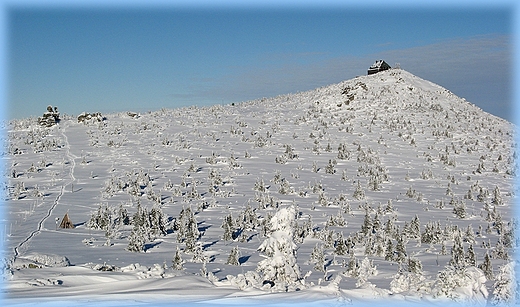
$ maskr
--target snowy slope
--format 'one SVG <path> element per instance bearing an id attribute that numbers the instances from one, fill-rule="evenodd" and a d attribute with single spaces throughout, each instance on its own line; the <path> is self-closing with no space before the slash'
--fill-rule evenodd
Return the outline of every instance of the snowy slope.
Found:
<path id="1" fill-rule="evenodd" d="M 308 91 L 231 105 L 164 110 L 137 115 L 131 113 L 105 114 L 106 119 L 79 123 L 75 117 L 63 115 L 59 124 L 50 128 L 39 127 L 34 118 L 9 122 L 8 144 L 3 155 L 7 162 L 5 223 L 7 268 L 5 290 L 9 303 L 32 299 L 66 297 L 87 301 L 93 298 L 149 302 L 159 298 L 184 302 L 232 303 L 226 297 L 245 297 L 252 303 L 269 299 L 329 303 L 387 299 L 424 302 L 467 301 L 483 303 L 492 297 L 494 278 L 482 278 L 482 271 L 465 262 L 467 284 L 442 292 L 437 276 L 449 263 L 459 234 L 465 255 L 472 246 L 479 266 L 488 252 L 494 273 L 509 260 L 516 242 L 511 240 L 514 163 L 513 125 L 482 110 L 441 87 L 402 70 L 391 70 Z M 263 279 L 263 270 L 257 272 L 258 262 L 274 258 L 258 248 L 279 237 L 294 241 L 294 250 L 277 250 L 274 255 L 293 254 L 300 276 L 287 282 L 287 294 L 280 294 L 279 282 Z M 162 211 L 162 230 L 147 236 L 141 252 L 128 251 L 135 227 L 133 215 L 140 209 Z M 277 212 L 288 207 L 295 209 L 294 230 L 281 232 L 272 225 Z M 100 208 L 112 210 L 112 224 L 104 230 L 93 227 L 91 216 Z M 58 229 L 55 222 L 68 212 L 75 229 Z M 178 247 L 182 260 L 182 270 L 172 269 L 172 261 Z M 122 208 L 129 214 L 129 226 L 114 218 Z M 191 240 L 182 225 L 196 225 L 197 238 Z M 224 221 L 231 215 L 232 237 L 225 238 Z M 411 274 L 410 258 L 423 264 L 419 273 Z M 232 250 L 238 250 L 238 265 L 227 264 Z M 388 258 L 386 249 L 402 244 L 406 253 L 391 252 Z M 345 254 L 337 250 L 340 240 L 351 245 Z M 427 226 L 442 230 L 429 240 Z M 412 288 L 404 286 L 412 278 L 420 279 Z M 415 234 L 412 225 L 418 221 L 420 226 Z M 180 216 L 188 209 L 192 217 Z"/>

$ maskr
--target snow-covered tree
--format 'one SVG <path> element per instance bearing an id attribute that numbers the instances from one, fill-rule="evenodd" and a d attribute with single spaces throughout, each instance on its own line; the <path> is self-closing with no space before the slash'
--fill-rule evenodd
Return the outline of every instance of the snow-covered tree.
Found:
<path id="1" fill-rule="evenodd" d="M 465 255 L 464 248 L 463 247 L 461 235 L 459 231 L 458 230 L 455 234 L 454 240 L 454 244 L 451 250 L 451 254 L 450 265 L 458 269 L 462 268 L 466 266 Z"/>
<path id="2" fill-rule="evenodd" d="M 515 268 L 515 262 L 510 262 L 500 267 L 495 279 L 493 286 L 493 296 L 490 302 L 494 305 L 503 306 L 511 306 L 515 304 L 518 300 L 518 294 L 519 286 L 516 279 Z"/>
<path id="3" fill-rule="evenodd" d="M 234 238 L 235 227 L 233 218 L 231 213 L 228 214 L 228 215 L 224 217 L 221 227 L 223 230 L 224 228 L 224 233 L 222 237 L 222 240 L 227 241 L 233 240 Z"/>
<path id="4" fill-rule="evenodd" d="M 240 265 L 239 260 L 239 253 L 238 246 L 236 246 L 232 248 L 232 249 L 229 256 L 228 256 L 226 264 L 233 265 L 237 266 Z"/>
<path id="5" fill-rule="evenodd" d="M 342 232 L 340 232 L 336 240 L 334 253 L 337 255 L 345 255 L 348 253 L 349 249 L 349 248 L 346 243 Z"/>
<path id="6" fill-rule="evenodd" d="M 320 243 L 317 243 L 313 249 L 311 254 L 310 257 L 310 262 L 314 264 L 314 269 L 318 271 L 323 272 L 325 271 L 325 259 L 323 247 Z"/>
<path id="7" fill-rule="evenodd" d="M 364 199 L 365 197 L 365 193 L 361 186 L 360 181 L 358 180 L 356 188 L 353 194 L 353 197 L 358 200 Z"/>
<path id="8" fill-rule="evenodd" d="M 466 265 L 472 266 L 476 266 L 476 255 L 472 244 L 470 244 L 467 251 L 465 255 L 465 259 Z"/>
<path id="9" fill-rule="evenodd" d="M 457 268 L 452 266 L 448 266 L 438 274 L 433 291 L 435 297 L 447 297 L 457 302 L 484 305 L 486 302 L 488 296 L 488 292 L 485 284 L 486 278 L 482 270 L 475 267 Z"/>
<path id="10" fill-rule="evenodd" d="M 356 287 L 359 287 L 367 282 L 369 277 L 377 275 L 378 273 L 376 266 L 374 265 L 372 260 L 371 259 L 370 261 L 368 257 L 365 257 L 362 261 L 359 267 L 358 272 L 358 279 L 356 283 Z"/>
<path id="11" fill-rule="evenodd" d="M 495 186 L 495 188 L 493 191 L 493 197 L 491 202 L 495 205 L 497 206 L 501 206 L 503 205 L 503 201 L 500 190 L 498 186 Z"/>
<path id="12" fill-rule="evenodd" d="M 422 265 L 421 261 L 418 259 L 414 257 L 409 257 L 408 260 L 407 267 L 407 271 L 412 273 L 420 275 L 423 274 Z"/>
<path id="13" fill-rule="evenodd" d="M 257 266 L 257 271 L 263 275 L 263 280 L 274 285 L 275 289 L 286 291 L 300 281 L 301 277 L 300 269 L 296 261 L 296 254 L 297 246 L 293 241 L 294 231 L 293 227 L 296 216 L 296 209 L 294 205 L 289 206 L 291 207 L 282 208 L 278 210 L 274 216 L 270 219 L 271 228 L 267 238 L 258 248 L 262 255 L 265 259 L 259 262 Z"/>
<path id="14" fill-rule="evenodd" d="M 180 250 L 178 246 L 176 247 L 176 251 L 172 260 L 172 268 L 175 270 L 183 270 L 183 267 L 184 261 L 182 258 Z"/>
<path id="15" fill-rule="evenodd" d="M 135 225 L 134 226 L 130 235 L 128 239 L 128 241 L 127 250 L 133 252 L 143 252 L 144 250 L 144 246 L 146 241 L 147 235 L 146 231 L 143 226 Z"/>

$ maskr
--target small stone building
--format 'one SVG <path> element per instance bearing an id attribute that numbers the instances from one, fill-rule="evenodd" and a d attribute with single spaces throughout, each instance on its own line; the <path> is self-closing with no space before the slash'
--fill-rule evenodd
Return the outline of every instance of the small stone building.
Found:
<path id="1" fill-rule="evenodd" d="M 369 67 L 367 74 L 369 75 L 374 74 L 381 71 L 387 70 L 391 68 L 384 60 L 377 60 L 373 65 Z"/>

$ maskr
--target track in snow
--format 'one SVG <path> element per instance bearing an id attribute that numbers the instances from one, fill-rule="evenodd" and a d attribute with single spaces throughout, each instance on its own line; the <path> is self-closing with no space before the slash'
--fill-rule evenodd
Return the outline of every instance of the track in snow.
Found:
<path id="1" fill-rule="evenodd" d="M 72 155 L 70 152 L 70 145 L 66 136 L 64 127 L 59 126 L 59 129 L 65 141 L 66 155 L 71 163 L 69 174 L 70 180 L 62 186 L 59 193 L 55 199 L 51 207 L 47 211 L 46 215 L 39 221 L 37 225 L 37 229 L 33 231 L 23 240 L 14 248 L 14 254 L 11 262 L 14 262 L 20 254 L 20 249 L 26 244 L 33 238 L 40 233 L 43 228 L 43 225 L 46 221 L 52 214 L 54 210 L 57 206 L 65 190 L 66 186 L 72 184 L 76 180 L 74 176 L 75 165 L 76 167 L 75 160 L 76 156 Z"/>

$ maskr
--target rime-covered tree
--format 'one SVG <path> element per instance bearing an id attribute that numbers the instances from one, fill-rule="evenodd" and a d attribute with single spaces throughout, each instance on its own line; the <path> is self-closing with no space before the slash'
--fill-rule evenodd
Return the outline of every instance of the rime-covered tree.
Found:
<path id="1" fill-rule="evenodd" d="M 359 265 L 357 260 L 353 252 L 351 252 L 347 264 L 347 268 L 345 274 L 349 276 L 354 278 L 358 276 L 358 271 Z"/>
<path id="2" fill-rule="evenodd" d="M 493 270 L 491 260 L 491 258 L 487 250 L 484 256 L 484 261 L 478 267 L 483 271 L 485 275 L 488 280 L 492 280 L 493 278 Z"/>
<path id="3" fill-rule="evenodd" d="M 346 255 L 348 252 L 349 248 L 348 248 L 346 243 L 342 232 L 340 232 L 336 241 L 335 245 L 335 249 L 334 251 L 336 255 Z"/>
<path id="4" fill-rule="evenodd" d="M 356 188 L 353 194 L 353 197 L 358 200 L 364 199 L 365 197 L 365 193 L 361 186 L 360 181 L 358 180 Z"/>
<path id="5" fill-rule="evenodd" d="M 460 269 L 466 266 L 464 247 L 463 246 L 461 234 L 458 230 L 455 234 L 454 239 L 454 243 L 451 249 L 451 258 L 449 264 L 455 268 Z"/>
<path id="6" fill-rule="evenodd" d="M 183 270 L 183 267 L 184 261 L 182 258 L 180 250 L 178 246 L 176 247 L 176 251 L 173 257 L 172 262 L 172 268 L 175 270 Z"/>
<path id="7" fill-rule="evenodd" d="M 397 238 L 397 242 L 395 252 L 396 255 L 395 260 L 399 263 L 405 262 L 407 255 L 405 244 L 405 240 L 402 235 Z"/>
<path id="8" fill-rule="evenodd" d="M 323 272 L 325 271 L 325 259 L 323 247 L 320 243 L 317 243 L 313 249 L 311 254 L 310 257 L 310 262 L 314 264 L 314 269 L 318 271 Z"/>
<path id="9" fill-rule="evenodd" d="M 409 257 L 408 259 L 407 268 L 408 272 L 421 275 L 422 273 L 423 275 L 422 265 L 421 261 L 418 259 L 414 257 Z"/>
<path id="10" fill-rule="evenodd" d="M 499 271 L 495 278 L 495 281 L 493 285 L 493 296 L 490 302 L 494 305 L 503 306 L 510 306 L 514 305 L 517 301 L 518 292 L 519 288 L 516 278 L 515 269 L 515 262 L 511 262 L 499 267 Z"/>
<path id="11" fill-rule="evenodd" d="M 359 267 L 358 272 L 358 279 L 356 283 L 356 287 L 359 287 L 367 282 L 369 277 L 377 275 L 378 273 L 376 266 L 374 265 L 372 260 L 371 259 L 370 261 L 368 257 L 365 257 L 362 261 Z"/>
<path id="12" fill-rule="evenodd" d="M 263 280 L 268 282 L 274 284 L 275 289 L 286 291 L 296 284 L 301 278 L 300 269 L 296 261 L 296 254 L 297 246 L 293 241 L 294 231 L 293 227 L 296 216 L 296 209 L 294 205 L 289 206 L 291 207 L 282 208 L 278 210 L 274 216 L 270 219 L 271 228 L 267 238 L 257 249 L 263 254 L 264 260 L 260 261 L 257 266 L 257 271 L 263 276 Z"/>
<path id="13" fill-rule="evenodd" d="M 391 239 L 389 238 L 388 237 L 386 244 L 385 252 L 385 256 L 384 256 L 386 261 L 393 261 L 394 259 L 394 252 L 395 252 L 393 244 Z"/>
<path id="14" fill-rule="evenodd" d="M 416 239 L 420 239 L 421 238 L 420 225 L 421 225 L 420 222 L 418 215 L 414 215 L 416 216 L 414 217 L 409 225 L 409 231 L 408 233 L 409 237 Z"/>
<path id="15" fill-rule="evenodd" d="M 372 220 L 368 211 L 366 209 L 363 223 L 361 226 L 361 231 L 363 234 L 364 235 L 368 235 L 368 233 L 372 231 Z"/>
<path id="16" fill-rule="evenodd" d="M 149 223 L 150 227 L 150 231 L 153 236 L 166 235 L 166 217 L 161 208 L 156 204 L 154 204 L 151 209 L 148 215 Z"/>
<path id="17" fill-rule="evenodd" d="M 495 188 L 493 191 L 493 197 L 491 202 L 495 205 L 497 206 L 501 206 L 503 205 L 503 201 L 500 190 L 498 186 L 495 186 Z"/>
<path id="18" fill-rule="evenodd" d="M 224 229 L 224 233 L 222 237 L 222 240 L 227 241 L 233 240 L 234 239 L 234 235 L 235 227 L 233 218 L 231 213 L 229 213 L 229 214 L 225 216 L 222 223 L 221 228 Z"/>
<path id="19" fill-rule="evenodd" d="M 122 206 L 124 205 L 120 204 L 118 212 L 118 221 L 120 225 L 129 225 L 130 223 L 130 218 L 127 210 Z"/>
<path id="20" fill-rule="evenodd" d="M 146 231 L 143 226 L 135 225 L 134 226 L 130 235 L 128 239 L 128 241 L 127 250 L 133 252 L 143 252 L 144 250 L 144 246 L 146 241 L 147 235 Z"/>
<path id="21" fill-rule="evenodd" d="M 232 248 L 232 249 L 229 256 L 228 256 L 226 264 L 237 266 L 240 265 L 239 260 L 239 253 L 238 246 L 236 246 Z"/>
<path id="22" fill-rule="evenodd" d="M 208 259 L 206 255 L 204 254 L 204 250 L 202 244 L 199 242 L 198 241 L 193 250 L 192 262 L 197 263 L 207 263 Z"/>
<path id="23" fill-rule="evenodd" d="M 185 247 L 186 245 L 185 252 L 188 253 L 193 252 L 195 249 L 197 240 L 199 239 L 200 235 L 200 233 L 197 226 L 197 222 L 194 216 L 190 216 L 192 217 L 187 221 L 186 230 L 186 234 L 184 239 Z"/>
<path id="24" fill-rule="evenodd" d="M 465 259 L 466 265 L 472 266 L 476 266 L 476 255 L 472 244 L 470 244 L 467 251 L 465 255 Z"/>

